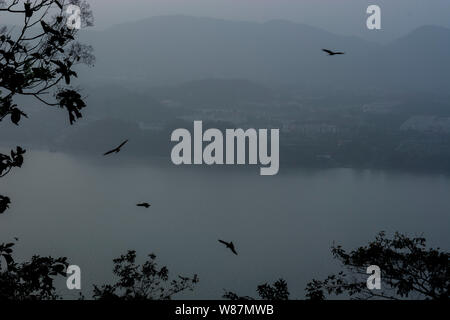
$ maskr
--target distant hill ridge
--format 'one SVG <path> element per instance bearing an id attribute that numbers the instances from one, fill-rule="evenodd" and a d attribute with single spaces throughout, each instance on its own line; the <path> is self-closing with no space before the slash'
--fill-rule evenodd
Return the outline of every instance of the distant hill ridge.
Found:
<path id="1" fill-rule="evenodd" d="M 358 89 L 383 88 L 425 90 L 441 90 L 450 86 L 450 29 L 432 26 L 424 26 L 387 45 L 378 45 L 360 38 L 337 35 L 317 28 L 281 20 L 275 20 L 263 23 L 234 21 L 184 16 L 161 16 L 115 26 L 100 32 L 83 32 L 82 40 L 94 45 L 97 58 L 96 67 L 89 71 L 95 81 L 133 81 L 144 86 L 172 84 L 207 78 L 235 78 L 246 79 L 267 85 L 295 85 L 309 87 L 326 87 L 351 90 Z M 347 52 L 343 56 L 329 57 L 320 52 L 323 47 Z"/>

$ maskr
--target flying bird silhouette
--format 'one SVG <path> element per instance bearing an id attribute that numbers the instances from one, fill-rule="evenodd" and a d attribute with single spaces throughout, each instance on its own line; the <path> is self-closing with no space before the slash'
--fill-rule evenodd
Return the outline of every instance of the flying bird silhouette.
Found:
<path id="1" fill-rule="evenodd" d="M 328 53 L 329 56 L 338 55 L 342 55 L 346 53 L 342 52 L 334 52 L 330 50 L 326 49 L 323 49 L 321 50 L 327 53 Z"/>
<path id="2" fill-rule="evenodd" d="M 128 139 L 123 142 L 117 147 L 103 154 L 104 156 L 108 155 L 112 153 L 116 153 L 120 152 L 122 147 L 128 142 Z"/>
<path id="3" fill-rule="evenodd" d="M 238 255 L 235 249 L 235 247 L 233 243 L 234 242 L 229 242 L 229 243 L 225 241 L 219 239 L 218 241 L 223 244 L 228 248 L 236 255 Z"/>
<path id="4" fill-rule="evenodd" d="M 149 208 L 151 205 L 149 203 L 145 202 L 141 203 L 140 203 L 135 206 Z"/>

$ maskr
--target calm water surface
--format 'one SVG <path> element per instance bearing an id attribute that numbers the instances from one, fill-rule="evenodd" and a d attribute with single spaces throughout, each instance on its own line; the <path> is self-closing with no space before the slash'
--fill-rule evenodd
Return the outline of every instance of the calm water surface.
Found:
<path id="1" fill-rule="evenodd" d="M 0 220 L 0 241 L 11 241 L 14 236 L 21 238 L 16 250 L 19 257 L 28 258 L 33 254 L 68 256 L 71 263 L 81 266 L 84 293 L 88 296 L 93 285 L 112 281 L 112 259 L 129 249 L 136 249 L 141 258 L 148 253 L 156 253 L 160 264 L 168 266 L 172 274 L 199 274 L 200 282 L 195 291 L 179 298 L 220 298 L 225 288 L 243 295 L 255 295 L 256 285 L 283 277 L 287 280 L 293 297 L 302 299 L 304 286 L 312 278 L 323 277 L 336 270 L 337 264 L 331 259 L 330 248 L 334 240 L 350 248 L 367 243 L 381 230 L 406 232 L 411 235 L 423 235 L 429 239 L 430 245 L 449 249 L 450 203 L 450 177 L 443 175 L 419 175 L 391 172 L 344 169 L 321 170 L 281 169 L 279 175 L 272 177 L 261 177 L 257 167 L 246 170 L 230 167 L 215 169 L 203 167 L 179 167 L 126 160 L 120 155 L 108 158 L 85 158 L 46 152 L 29 152 L 22 169 L 15 171 L 0 181 L 0 193 L 7 194 L 13 201 L 12 207 Z M 239 255 L 234 256 L 217 242 L 218 238 L 235 241 Z M 153 205 L 147 210 L 134 206 L 139 201 L 148 201 Z M 62 294 L 68 298 L 77 296 L 63 289 Z"/>

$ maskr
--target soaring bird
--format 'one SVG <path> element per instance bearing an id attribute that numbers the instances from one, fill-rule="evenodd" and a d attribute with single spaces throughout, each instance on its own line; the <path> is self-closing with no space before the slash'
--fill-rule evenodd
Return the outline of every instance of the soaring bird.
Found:
<path id="1" fill-rule="evenodd" d="M 238 255 L 235 249 L 235 247 L 233 243 L 234 242 L 229 242 L 229 243 L 225 241 L 219 239 L 218 241 L 223 244 L 228 248 L 236 255 Z"/>
<path id="2" fill-rule="evenodd" d="M 135 206 L 149 208 L 151 205 L 149 203 L 145 202 L 141 203 L 140 203 Z"/>
<path id="3" fill-rule="evenodd" d="M 112 153 L 116 153 L 120 152 L 122 147 L 128 142 L 128 139 L 123 142 L 117 147 L 105 153 L 104 152 L 104 156 L 108 155 Z"/>
<path id="4" fill-rule="evenodd" d="M 326 49 L 323 49 L 321 50 L 327 53 L 328 53 L 329 56 L 338 55 L 346 54 L 343 52 L 334 52 L 330 50 Z"/>

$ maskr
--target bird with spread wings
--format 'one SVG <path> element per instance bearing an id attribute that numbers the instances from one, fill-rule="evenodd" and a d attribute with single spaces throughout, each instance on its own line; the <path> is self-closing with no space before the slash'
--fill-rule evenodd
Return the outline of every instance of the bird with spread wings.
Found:
<path id="1" fill-rule="evenodd" d="M 346 53 L 342 52 L 335 52 L 327 49 L 323 49 L 321 50 L 327 53 L 328 53 L 329 56 L 338 55 L 342 55 Z"/>
<path id="2" fill-rule="evenodd" d="M 218 241 L 223 244 L 228 248 L 236 255 L 238 255 L 238 254 L 233 243 L 234 242 L 229 242 L 229 243 L 225 241 L 219 239 Z"/>
<path id="3" fill-rule="evenodd" d="M 135 206 L 149 208 L 151 205 L 149 203 L 145 202 L 141 203 L 139 203 Z"/>
<path id="4" fill-rule="evenodd" d="M 105 153 L 104 152 L 104 156 L 114 153 L 116 153 L 120 152 L 122 147 L 128 142 L 128 139 L 123 142 L 117 147 Z"/>

